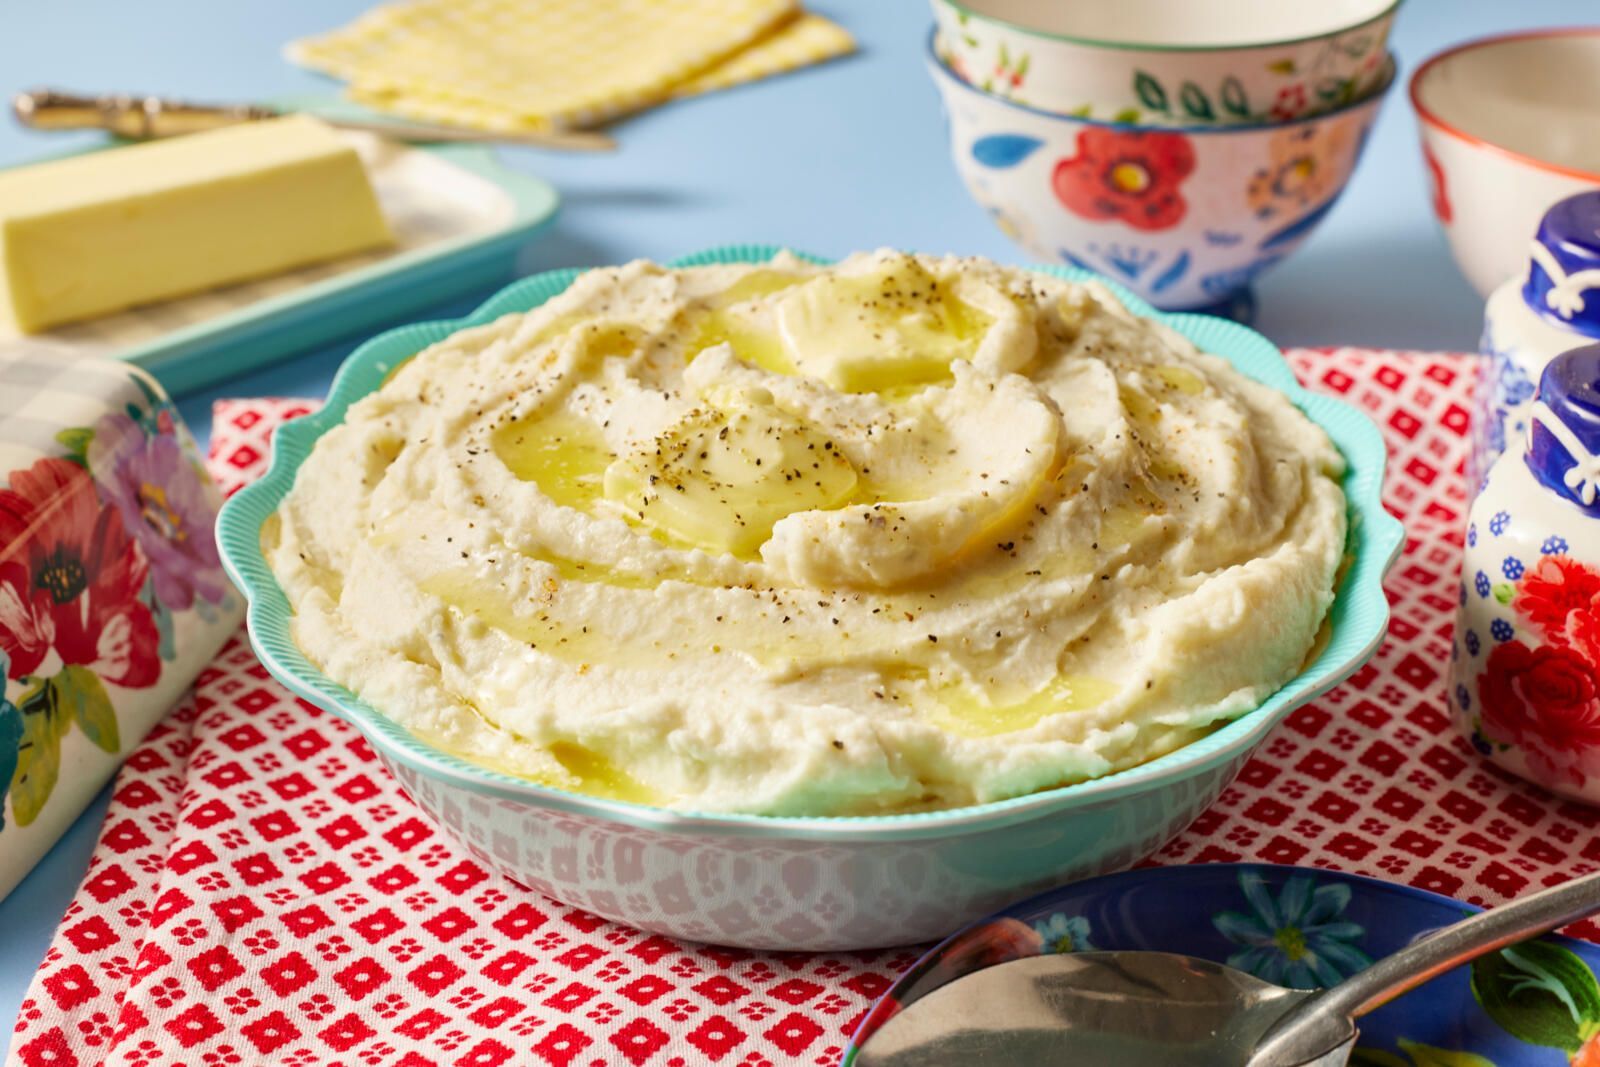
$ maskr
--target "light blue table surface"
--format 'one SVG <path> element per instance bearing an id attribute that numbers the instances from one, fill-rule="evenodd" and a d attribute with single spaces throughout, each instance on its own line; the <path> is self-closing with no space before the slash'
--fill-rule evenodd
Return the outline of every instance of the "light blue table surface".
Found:
<path id="1" fill-rule="evenodd" d="M 927 12 L 921 0 L 815 0 L 813 6 L 842 22 L 858 36 L 861 53 L 832 64 L 654 111 L 619 126 L 621 152 L 608 156 L 560 155 L 522 149 L 505 152 L 510 163 L 553 181 L 564 198 L 562 216 L 524 256 L 524 270 L 612 263 L 636 257 L 666 258 L 712 244 L 742 241 L 775 242 L 832 256 L 883 245 L 1019 259 L 1019 254 L 968 199 L 948 162 L 935 94 L 922 69 Z M 1403 83 L 1391 94 L 1360 170 L 1335 211 L 1306 247 L 1261 283 L 1258 328 L 1282 345 L 1339 343 L 1458 350 L 1475 346 L 1482 305 L 1455 270 L 1430 211 Z M 93 91 L 130 90 L 239 101 L 327 90 L 330 84 L 281 60 L 280 45 L 293 37 L 344 23 L 371 0 L 274 0 L 221 4 L 209 0 L 69 1 L 0 5 L 0 94 L 43 85 Z M 90 855 L 107 800 L 104 793 L 31 875 L 0 906 L 0 1018 L 11 1018 Z M 1407 0 L 1393 41 L 1406 77 L 1423 57 L 1453 42 L 1508 28 L 1577 23 L 1596 11 L 1591 0 Z M 183 399 L 182 411 L 198 435 L 207 436 L 211 401 L 219 395 L 321 395 L 351 345 L 344 343 Z M 0 166 L 68 147 L 78 135 L 47 137 L 0 124 Z M 460 315 L 477 300 L 441 310 Z"/>

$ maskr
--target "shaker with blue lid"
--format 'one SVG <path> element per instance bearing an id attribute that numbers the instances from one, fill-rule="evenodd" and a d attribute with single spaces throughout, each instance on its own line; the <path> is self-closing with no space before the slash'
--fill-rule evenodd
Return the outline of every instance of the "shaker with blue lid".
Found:
<path id="1" fill-rule="evenodd" d="M 1526 431 L 1535 387 L 1547 363 L 1558 354 L 1591 340 L 1600 340 L 1600 190 L 1578 193 L 1548 208 L 1531 246 L 1527 273 L 1502 284 L 1489 298 L 1480 348 L 1486 358 L 1478 388 L 1472 447 L 1468 460 L 1469 485 L 1477 488 L 1497 457 Z"/>
<path id="2" fill-rule="evenodd" d="M 1555 792 L 1591 803 L 1600 803 L 1600 343 L 1559 354 L 1542 369 L 1536 394 L 1517 409 L 1526 428 L 1491 467 L 1469 516 L 1452 659 L 1450 704 L 1455 720 L 1476 749 L 1500 765 Z M 1600 289 L 1590 299 L 1600 305 Z"/>

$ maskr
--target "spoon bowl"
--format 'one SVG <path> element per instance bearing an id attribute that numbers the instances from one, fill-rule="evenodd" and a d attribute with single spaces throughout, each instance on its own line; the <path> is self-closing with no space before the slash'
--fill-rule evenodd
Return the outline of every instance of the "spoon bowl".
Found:
<path id="1" fill-rule="evenodd" d="M 1177 954 L 1151 951 L 1073 952 L 1024 957 L 974 972 L 936 988 L 890 1015 L 866 1040 L 854 1062 L 859 1067 L 940 1067 L 946 1065 L 1060 1064 L 1067 1067 L 1327 1067 L 1346 1064 L 1359 1034 L 1356 1021 L 1413 988 L 1471 960 L 1554 930 L 1600 910 L 1599 872 L 1556 885 L 1434 931 L 1325 990 L 1290 990 L 1223 965 Z"/>
<path id="2" fill-rule="evenodd" d="M 1221 964 L 1176 954 L 1133 951 L 1036 956 L 995 967 L 937 989 L 892 1019 L 867 1044 L 856 1062 L 861 1067 L 943 1067 L 1056 1063 L 1086 1067 L 1099 1064 L 1139 1065 L 1143 1067 L 1244 1067 L 1257 1042 L 1292 1006 L 1313 995 L 1310 991 L 1285 989 Z M 1344 1063 L 1343 1055 L 1326 1063 Z"/>

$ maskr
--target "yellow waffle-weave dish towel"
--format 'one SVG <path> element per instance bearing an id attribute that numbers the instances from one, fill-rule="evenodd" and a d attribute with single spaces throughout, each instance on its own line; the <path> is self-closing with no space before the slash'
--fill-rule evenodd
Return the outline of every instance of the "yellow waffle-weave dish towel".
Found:
<path id="1" fill-rule="evenodd" d="M 724 88 L 844 54 L 855 48 L 849 33 L 826 19 L 800 11 L 795 0 L 409 0 L 376 8 L 342 29 L 292 43 L 286 51 L 291 61 L 345 79 L 351 99 L 417 120 L 499 131 L 585 127 L 677 97 Z"/>

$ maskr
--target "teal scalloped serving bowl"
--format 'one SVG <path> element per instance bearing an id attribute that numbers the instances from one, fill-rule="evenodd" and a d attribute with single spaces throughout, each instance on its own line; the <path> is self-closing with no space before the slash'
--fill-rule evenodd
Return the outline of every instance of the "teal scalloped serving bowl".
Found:
<path id="1" fill-rule="evenodd" d="M 300 651 L 290 635 L 291 608 L 262 556 L 261 535 L 319 436 L 340 422 L 351 402 L 377 389 L 395 367 L 453 332 L 537 307 L 566 288 L 580 271 L 562 270 L 529 277 L 504 289 L 465 319 L 401 326 L 364 344 L 342 365 L 324 408 L 277 430 L 269 473 L 228 500 L 217 523 L 224 564 L 249 601 L 248 628 L 255 650 L 268 671 L 292 692 L 358 728 L 413 799 L 479 859 L 533 890 L 618 921 L 675 937 L 761 949 L 838 950 L 914 943 L 938 937 L 1032 891 L 1130 865 L 1161 846 L 1215 800 L 1259 743 L 1288 712 L 1347 678 L 1371 655 L 1386 632 L 1389 612 L 1381 581 L 1398 553 L 1404 531 L 1379 503 L 1386 451 L 1378 430 L 1363 414 L 1342 402 L 1302 390 L 1275 346 L 1253 331 L 1223 319 L 1157 312 L 1122 288 L 1084 271 L 1040 266 L 1056 278 L 1104 281 L 1133 311 L 1159 320 L 1253 378 L 1282 390 L 1331 436 L 1348 461 L 1345 489 L 1351 511 L 1349 561 L 1331 613 L 1331 635 L 1312 664 L 1259 707 L 1169 755 L 1106 777 L 1010 800 L 928 813 L 856 817 L 777 817 L 668 810 L 565 792 L 479 766 L 427 744 L 321 673 Z M 779 247 L 745 245 L 713 249 L 673 261 L 670 266 L 766 262 Z"/>

